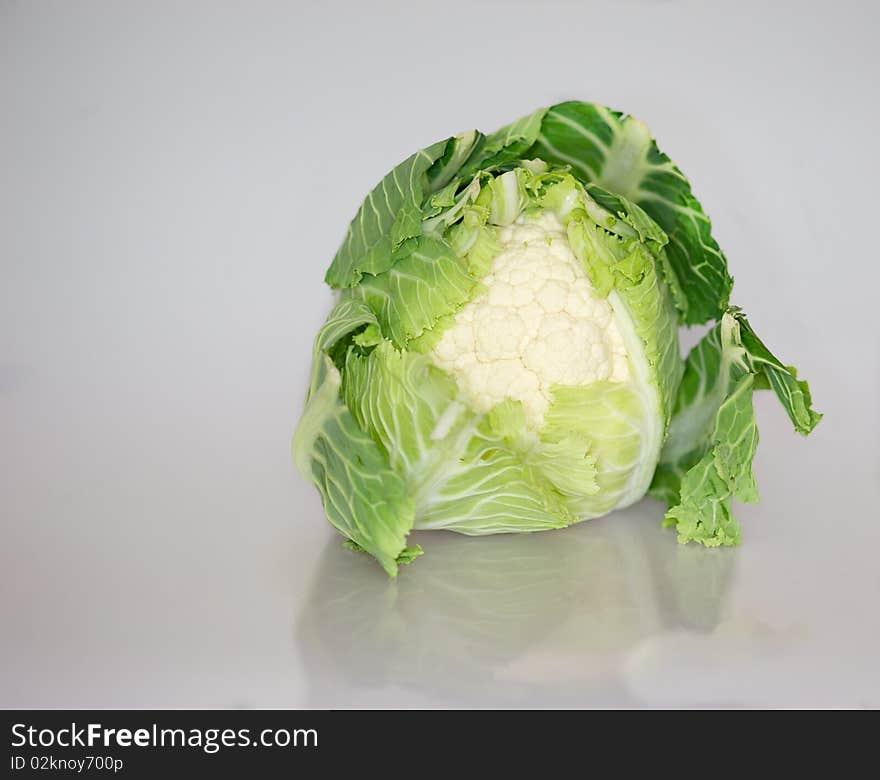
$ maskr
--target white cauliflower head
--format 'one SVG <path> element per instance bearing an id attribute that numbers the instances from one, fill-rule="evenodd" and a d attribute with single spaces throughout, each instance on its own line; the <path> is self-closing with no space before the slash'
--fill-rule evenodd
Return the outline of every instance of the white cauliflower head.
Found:
<path id="1" fill-rule="evenodd" d="M 551 388 L 555 385 L 583 385 L 603 380 L 622 382 L 629 378 L 628 354 L 609 301 L 599 297 L 571 248 L 562 223 L 554 213 L 546 210 L 537 215 L 522 215 L 512 224 L 499 229 L 500 250 L 482 281 L 485 291 L 463 306 L 430 355 L 437 366 L 452 374 L 472 407 L 484 412 L 508 398 L 522 402 L 528 427 L 539 430 L 551 400 Z"/>

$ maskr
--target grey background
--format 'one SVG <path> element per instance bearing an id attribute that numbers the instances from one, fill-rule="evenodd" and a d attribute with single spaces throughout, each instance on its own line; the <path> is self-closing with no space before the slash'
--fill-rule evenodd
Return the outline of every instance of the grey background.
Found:
<path id="1" fill-rule="evenodd" d="M 877 3 L 340 3 L 5 2 L 0 2 L 0 530 L 0 705 L 40 707 L 594 705 L 880 706 L 880 521 L 877 209 Z M 360 199 L 387 170 L 417 148 L 465 128 L 490 130 L 541 105 L 568 98 L 593 99 L 643 118 L 694 183 L 737 278 L 734 296 L 771 347 L 808 377 L 825 420 L 808 441 L 797 437 L 771 397 L 758 399 L 760 505 L 738 508 L 745 541 L 738 551 L 683 548 L 658 527 L 663 507 L 652 501 L 570 530 L 535 536 L 470 539 L 443 534 L 419 537 L 428 553 L 392 583 L 367 559 L 345 552 L 323 518 L 317 494 L 294 473 L 287 448 L 303 399 L 310 341 L 331 304 L 321 277 Z"/>

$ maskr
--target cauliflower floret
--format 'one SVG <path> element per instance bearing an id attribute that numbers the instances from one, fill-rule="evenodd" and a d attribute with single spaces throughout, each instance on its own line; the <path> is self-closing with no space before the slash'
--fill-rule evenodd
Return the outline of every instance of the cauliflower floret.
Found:
<path id="1" fill-rule="evenodd" d="M 590 282 L 569 245 L 561 222 L 549 211 L 535 219 L 522 216 L 499 232 L 500 250 L 483 282 L 485 292 L 466 304 L 457 314 L 454 324 L 445 331 L 432 353 L 434 363 L 455 376 L 465 397 L 481 412 L 508 398 L 521 400 L 530 429 L 541 428 L 554 384 L 579 385 L 604 380 L 621 382 L 629 380 L 629 359 L 609 301 L 597 297 Z"/>

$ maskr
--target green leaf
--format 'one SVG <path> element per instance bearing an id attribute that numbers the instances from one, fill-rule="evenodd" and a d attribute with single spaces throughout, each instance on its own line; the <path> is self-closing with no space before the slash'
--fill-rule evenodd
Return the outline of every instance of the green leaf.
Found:
<path id="1" fill-rule="evenodd" d="M 361 301 L 348 299 L 339 302 L 331 312 L 314 340 L 310 382 L 307 400 L 324 380 L 326 376 L 326 363 L 324 359 L 338 343 L 351 333 L 365 326 L 378 328 L 378 321 L 372 310 Z"/>
<path id="2" fill-rule="evenodd" d="M 554 440 L 542 440 L 528 459 L 528 463 L 536 468 L 553 486 L 558 492 L 570 499 L 576 499 L 584 495 L 594 495 L 601 491 L 597 480 L 598 470 L 595 457 L 590 451 L 590 446 L 582 437 L 571 435 Z"/>
<path id="3" fill-rule="evenodd" d="M 653 242 L 653 249 L 657 251 L 668 243 L 668 237 L 658 224 L 641 209 L 638 205 L 619 194 L 612 193 L 594 184 L 586 184 L 584 188 L 589 196 L 607 212 L 614 215 L 625 224 L 631 226 L 641 242 Z"/>
<path id="4" fill-rule="evenodd" d="M 528 463 L 518 445 L 508 440 L 515 420 L 505 412 L 480 416 L 458 399 L 456 382 L 449 375 L 435 367 L 426 356 L 406 351 L 399 352 L 387 340 L 366 356 L 349 351 L 345 367 L 344 397 L 360 425 L 369 433 L 396 472 L 404 478 L 415 503 L 415 529 L 442 528 L 472 535 L 505 532 L 527 532 L 567 526 L 572 520 L 560 494 L 535 466 Z"/>
<path id="5" fill-rule="evenodd" d="M 445 442 L 455 449 L 456 434 L 465 425 L 473 425 L 473 415 L 456 401 L 457 389 L 455 381 L 423 355 L 397 350 L 390 341 L 384 340 L 368 355 L 361 355 L 352 349 L 347 356 L 344 369 L 343 397 L 359 423 L 369 433 L 385 455 L 392 468 L 408 479 L 411 488 L 416 488 L 419 482 L 430 478 L 428 473 L 436 467 L 437 462 L 446 458 Z M 448 423 L 445 430 L 437 425 L 442 419 Z"/>
<path id="6" fill-rule="evenodd" d="M 408 565 L 412 563 L 425 552 L 420 545 L 413 545 L 415 546 L 405 548 L 398 556 L 397 561 L 397 565 Z"/>
<path id="7" fill-rule="evenodd" d="M 418 517 L 416 527 L 422 529 L 446 529 L 469 535 L 530 532 L 565 527 L 574 520 L 558 493 L 533 470 L 525 464 L 521 455 L 507 443 L 490 435 L 482 426 L 471 439 L 458 460 L 448 462 L 444 480 L 431 489 L 422 492 L 417 502 Z"/>
<path id="8" fill-rule="evenodd" d="M 810 407 L 809 390 L 765 348 L 738 309 L 730 309 L 688 356 L 667 439 L 650 492 L 670 504 L 664 524 L 677 527 L 680 542 L 697 541 L 708 546 L 740 543 L 740 531 L 731 511 L 732 498 L 745 502 L 758 502 L 758 491 L 751 464 L 759 441 L 752 400 L 754 390 L 767 386 L 773 389 L 799 432 L 808 433 L 822 417 Z"/>
<path id="9" fill-rule="evenodd" d="M 716 469 L 714 453 L 709 452 L 688 471 L 682 484 L 680 502 L 668 510 L 663 525 L 677 528 L 679 542 L 683 544 L 695 540 L 707 547 L 734 546 L 741 543 L 741 529 L 731 513 L 731 490 Z"/>
<path id="10" fill-rule="evenodd" d="M 509 225 L 519 216 L 528 201 L 525 185 L 526 181 L 530 175 L 525 169 L 519 168 L 504 173 L 492 179 L 484 189 L 483 193 L 491 198 L 491 207 L 489 219 L 490 224 L 501 226 Z"/>
<path id="11" fill-rule="evenodd" d="M 471 156 L 459 174 L 463 179 L 481 170 L 492 170 L 524 158 L 537 139 L 541 130 L 542 122 L 547 109 L 542 108 L 517 120 L 486 137 L 484 142 Z"/>
<path id="12" fill-rule="evenodd" d="M 365 274 L 358 285 L 350 290 L 351 298 L 364 301 L 375 314 L 383 332 L 399 346 L 406 346 L 409 340 L 420 336 L 424 331 L 433 327 L 437 320 L 452 313 L 473 297 L 477 282 L 468 272 L 467 265 L 445 242 L 424 236 L 409 242 L 401 248 L 392 268 L 378 275 Z"/>
<path id="13" fill-rule="evenodd" d="M 734 545 L 741 543 L 740 527 L 731 514 L 731 499 L 735 497 L 742 502 L 757 502 L 759 497 L 751 465 L 759 441 L 752 403 L 753 375 L 746 373 L 732 387 L 717 411 L 710 446 L 697 463 L 687 471 L 681 484 L 679 501 L 667 511 L 665 524 L 676 526 L 680 542 L 697 541 L 707 546 Z"/>
<path id="14" fill-rule="evenodd" d="M 405 548 L 397 557 L 396 562 L 398 566 L 410 564 L 423 554 L 423 550 L 419 544 L 414 546 Z M 348 540 L 341 545 L 350 551 L 369 555 L 368 551 L 352 540 Z"/>
<path id="15" fill-rule="evenodd" d="M 313 369 L 307 403 L 293 438 L 292 452 L 295 463 L 303 476 L 317 486 L 328 518 L 341 533 L 374 556 L 391 576 L 396 576 L 398 557 L 405 548 L 405 540 L 414 523 L 414 504 L 401 477 L 391 469 L 387 457 L 359 425 L 340 397 L 342 376 L 328 353 L 353 332 L 362 326 L 375 327 L 376 318 L 367 307 L 357 301 L 343 301 L 335 307 L 315 340 Z"/>
<path id="16" fill-rule="evenodd" d="M 421 235 L 422 207 L 428 184 L 426 174 L 434 162 L 443 155 L 449 142 L 445 139 L 419 151 L 393 169 L 369 194 L 351 223 L 345 238 L 325 276 L 326 283 L 334 288 L 346 288 L 356 284 L 364 273 L 378 274 L 391 268 L 393 254 L 404 240 Z"/>
<path id="17" fill-rule="evenodd" d="M 579 519 L 601 516 L 628 499 L 633 483 L 633 474 L 645 457 L 645 440 L 654 425 L 637 388 L 625 382 L 597 382 L 589 385 L 573 386 L 554 386 L 541 437 L 544 446 L 556 444 L 556 452 L 551 451 L 557 460 L 561 460 L 569 449 L 567 472 L 550 475 L 548 466 L 548 476 L 566 497 L 569 508 Z M 588 489 L 579 494 L 570 488 L 580 479 Z M 571 447 L 580 441 L 580 451 Z M 562 464 L 558 462 L 554 465 L 558 469 Z M 633 495 L 632 500 L 642 497 Z"/>
<path id="18" fill-rule="evenodd" d="M 749 353 L 752 364 L 763 376 L 767 384 L 774 392 L 782 404 L 798 433 L 808 435 L 822 418 L 821 414 L 812 409 L 811 393 L 807 381 L 798 380 L 795 367 L 783 365 L 766 347 L 760 340 L 744 317 L 740 317 L 742 340 Z"/>
<path id="19" fill-rule="evenodd" d="M 398 557 L 405 548 L 405 540 L 414 523 L 414 506 L 403 479 L 389 467 L 387 460 L 376 445 L 359 426 L 339 397 L 340 374 L 328 357 L 324 356 L 325 369 L 323 381 L 311 396 L 296 431 L 293 444 L 294 457 L 302 472 L 319 490 L 328 519 L 340 532 L 376 558 L 390 576 L 396 576 Z"/>
<path id="20" fill-rule="evenodd" d="M 691 190 L 688 180 L 671 160 L 659 150 L 646 126 L 634 118 L 594 104 L 573 101 L 552 106 L 543 118 L 541 130 L 528 156 L 535 156 L 554 164 L 570 166 L 573 174 L 583 182 L 597 185 L 638 205 L 664 230 L 669 240 L 667 251 L 669 265 L 680 287 L 681 294 L 675 298 L 684 324 L 699 324 L 719 317 L 727 305 L 733 281 L 728 272 L 725 257 L 711 234 L 711 224 Z"/>
<path id="21" fill-rule="evenodd" d="M 436 160 L 427 173 L 429 191 L 436 192 L 451 184 L 454 192 L 460 177 L 460 171 L 464 163 L 473 152 L 485 142 L 483 134 L 476 130 L 472 130 L 461 133 L 448 141 L 442 156 Z"/>
<path id="22" fill-rule="evenodd" d="M 477 279 L 481 279 L 488 273 L 495 258 L 500 251 L 500 246 L 496 227 L 489 225 L 479 225 L 473 229 L 473 235 L 468 248 L 464 254 L 470 273 Z M 462 222 L 453 228 L 467 226 L 467 215 Z"/>
<path id="23" fill-rule="evenodd" d="M 609 296 L 613 289 L 620 298 L 611 298 L 612 306 L 625 309 L 626 321 L 630 321 L 637 344 L 628 344 L 629 351 L 644 355 L 647 362 L 648 376 L 641 378 L 659 392 L 659 414 L 665 427 L 669 420 L 682 369 L 678 348 L 677 323 L 671 291 L 663 278 L 661 262 L 651 254 L 645 244 L 615 236 L 585 218 L 579 218 L 575 210 L 566 230 L 574 254 L 581 260 L 594 287 L 600 296 Z M 617 311 L 619 323 L 623 312 Z"/>

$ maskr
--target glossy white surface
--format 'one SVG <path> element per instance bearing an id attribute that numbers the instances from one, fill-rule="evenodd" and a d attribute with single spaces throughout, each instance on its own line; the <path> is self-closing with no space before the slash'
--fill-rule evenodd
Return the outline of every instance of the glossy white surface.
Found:
<path id="1" fill-rule="evenodd" d="M 616 3 L 481 3 L 403 4 L 369 12 L 356 3 L 7 3 L 0 4 L 0 533 L 0 706 L 237 706 L 880 706 L 880 451 L 877 223 L 878 7 L 875 3 L 791 4 Z M 756 467 L 763 503 L 739 509 L 745 544 L 735 551 L 683 548 L 657 526 L 663 509 L 651 500 L 598 521 L 547 535 L 477 539 L 421 534 L 426 555 L 391 583 L 369 559 L 341 550 L 313 491 L 294 474 L 287 447 L 302 401 L 312 336 L 330 306 L 322 275 L 362 195 L 393 165 L 416 148 L 472 125 L 489 130 L 538 106 L 567 98 L 593 99 L 625 108 L 645 120 L 694 182 L 737 279 L 734 296 L 768 344 L 809 378 L 825 420 L 808 441 L 796 437 L 771 397 L 758 400 L 761 440 Z"/>

